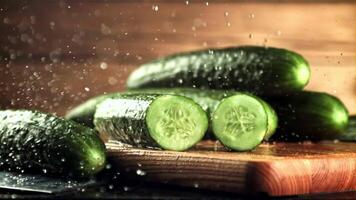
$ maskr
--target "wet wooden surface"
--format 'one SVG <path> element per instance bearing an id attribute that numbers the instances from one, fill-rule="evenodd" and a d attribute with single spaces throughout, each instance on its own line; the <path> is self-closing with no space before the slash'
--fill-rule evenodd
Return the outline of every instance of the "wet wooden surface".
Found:
<path id="1" fill-rule="evenodd" d="M 155 58 L 177 52 L 212 47 L 221 47 L 247 44 L 277 46 L 297 51 L 308 59 L 312 67 L 312 77 L 307 89 L 325 91 L 340 97 L 352 113 L 356 113 L 356 66 L 355 54 L 356 31 L 354 24 L 356 20 L 356 4 L 351 1 L 289 1 L 283 3 L 256 1 L 187 1 L 110 1 L 22 1 L 0 1 L 0 49 L 1 53 L 0 70 L 0 108 L 28 108 L 57 113 L 62 115 L 73 106 L 95 95 L 124 89 L 127 75 L 140 64 Z"/>
<path id="2" fill-rule="evenodd" d="M 349 143 L 339 143 L 327 142 L 314 144 L 310 143 L 299 144 L 295 143 L 262 144 L 253 151 L 241 153 L 223 151 L 222 147 L 213 142 L 203 142 L 195 149 L 188 152 L 177 152 L 131 148 L 112 143 L 107 143 L 109 157 L 114 167 L 122 171 L 132 179 L 143 179 L 148 181 L 204 189 L 237 193 L 246 193 L 255 194 L 259 192 L 266 193 L 271 196 L 283 196 L 321 193 L 344 192 L 356 189 L 356 145 Z"/>

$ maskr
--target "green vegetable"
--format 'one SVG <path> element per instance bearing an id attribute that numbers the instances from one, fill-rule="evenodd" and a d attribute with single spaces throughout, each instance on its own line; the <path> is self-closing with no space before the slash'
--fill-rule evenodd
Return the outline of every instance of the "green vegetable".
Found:
<path id="1" fill-rule="evenodd" d="M 109 93 L 111 94 L 106 94 L 98 96 L 95 97 L 88 100 L 69 111 L 66 115 L 65 118 L 82 124 L 91 128 L 94 128 L 93 119 L 95 113 L 96 107 L 99 104 L 105 100 L 111 97 L 114 97 L 120 95 L 119 93 Z"/>
<path id="2" fill-rule="evenodd" d="M 71 121 L 34 111 L 18 110 L 20 111 L 5 110 L 7 111 L 0 111 L 0 161 L 2 168 L 13 170 L 69 175 L 83 177 L 87 177 L 95 174 L 101 170 L 105 165 L 106 158 L 105 153 L 105 147 L 103 143 L 97 135 L 96 132 L 91 129 Z"/>
<path id="3" fill-rule="evenodd" d="M 244 46 L 221 49 L 213 49 L 177 54 L 162 58 L 143 65 L 133 72 L 130 76 L 127 82 L 128 89 L 175 87 L 188 87 L 212 89 L 233 89 L 241 91 L 247 91 L 251 93 L 259 95 L 261 94 L 266 95 L 286 93 L 302 90 L 309 80 L 310 76 L 310 70 L 309 65 L 305 59 L 300 55 L 294 52 L 283 49 L 269 47 L 251 46 Z"/>
<path id="4" fill-rule="evenodd" d="M 94 123 L 97 130 L 102 133 L 106 133 L 113 138 L 124 143 L 140 147 L 157 147 L 169 150 L 183 151 L 190 148 L 202 139 L 208 127 L 208 119 L 206 114 L 202 108 L 192 100 L 186 97 L 170 95 L 128 94 L 106 100 L 98 105 L 94 119 Z"/>
<path id="5" fill-rule="evenodd" d="M 348 113 L 347 109 L 339 99 L 331 95 L 325 93 L 304 91 L 284 96 L 273 97 L 267 98 L 267 102 L 275 109 L 280 120 L 279 127 L 273 138 L 279 140 L 284 140 L 288 141 L 309 139 L 313 140 L 328 139 L 334 139 L 344 131 L 348 123 Z"/>
<path id="6" fill-rule="evenodd" d="M 261 143 L 264 139 L 268 139 L 275 131 L 277 124 L 277 118 L 274 112 L 268 105 L 258 98 L 244 94 L 235 94 L 235 95 L 225 98 L 221 101 L 212 115 L 212 129 L 214 134 L 222 144 L 231 149 L 241 151 L 251 150 Z"/>
<path id="7" fill-rule="evenodd" d="M 73 109 L 69 111 L 65 118 L 67 118 L 83 124 L 90 127 L 94 127 L 93 120 L 92 120 L 96 110 L 96 106 L 106 100 L 106 99 L 119 97 L 125 94 L 166 94 L 179 95 L 187 97 L 192 99 L 196 102 L 207 112 L 209 116 L 215 110 L 222 99 L 226 97 L 231 96 L 235 94 L 241 94 L 241 93 L 233 91 L 212 90 L 208 90 L 188 88 L 154 88 L 152 89 L 140 89 L 132 90 L 121 93 L 112 93 L 98 96 L 90 99 L 79 105 Z M 274 111 L 270 106 L 260 99 L 262 103 L 264 103 L 266 109 L 270 114 L 270 118 L 275 117 Z M 271 126 L 276 126 L 276 124 L 270 123 Z M 275 119 L 271 121 L 276 121 Z"/>
<path id="8" fill-rule="evenodd" d="M 336 138 L 334 139 L 337 139 L 345 141 L 356 141 L 356 115 L 352 115 L 354 116 L 349 116 L 349 122 L 347 127 L 345 131 Z"/>
<path id="9" fill-rule="evenodd" d="M 228 97 L 234 97 L 232 101 L 238 102 L 246 108 L 246 109 L 256 111 L 257 118 L 249 120 L 256 124 L 260 127 L 264 127 L 264 132 L 260 129 L 258 130 L 254 128 L 247 134 L 234 134 L 237 136 L 230 136 L 237 138 L 233 141 L 241 141 L 235 143 L 234 146 L 229 144 L 225 145 L 228 147 L 235 150 L 246 150 L 251 149 L 261 142 L 261 138 L 267 140 L 274 133 L 277 126 L 277 117 L 274 111 L 266 102 L 255 96 L 247 94 L 230 91 L 204 90 L 187 88 L 166 89 L 160 88 L 162 89 L 149 89 L 128 91 L 125 93 L 114 93 L 102 96 L 96 97 L 78 106 L 75 110 L 82 110 L 84 114 L 80 114 L 80 112 L 76 112 L 76 119 L 79 119 L 85 122 L 87 117 L 91 118 L 94 114 L 97 104 L 102 103 L 104 100 L 114 98 L 127 98 L 125 96 L 144 94 L 163 94 L 180 95 L 191 98 L 201 106 L 208 114 L 211 120 L 211 124 L 219 124 L 226 120 L 234 121 L 237 116 L 231 115 L 229 119 L 217 113 L 213 117 L 213 113 L 223 100 Z M 114 132 L 109 130 L 105 130 L 109 125 L 112 126 L 116 125 L 116 128 L 121 128 L 122 124 L 110 119 L 108 124 L 106 121 L 103 127 L 96 127 L 100 132 L 107 133 Z M 241 109 L 237 104 L 226 105 L 222 102 L 222 107 L 230 109 Z M 212 130 L 212 126 L 206 137 L 209 139 L 213 139 L 214 137 L 211 132 Z M 215 135 L 219 136 L 221 133 L 220 129 L 215 129 Z M 249 136 L 248 141 L 252 143 L 247 145 L 247 142 L 242 142 L 247 139 L 247 135 Z M 130 144 L 139 145 L 131 141 L 123 141 Z M 117 106 L 118 112 L 123 108 L 121 106 Z M 237 139 L 242 136 L 244 136 L 241 140 Z M 153 142 L 149 142 L 150 143 L 145 145 L 148 146 Z M 239 119 L 235 120 L 239 123 Z M 154 147 L 158 145 L 150 145 Z M 253 142 L 253 137 L 256 140 Z M 112 110 L 109 107 L 108 110 Z M 261 121 L 265 121 L 262 124 Z M 225 131 L 224 134 L 228 134 Z"/>

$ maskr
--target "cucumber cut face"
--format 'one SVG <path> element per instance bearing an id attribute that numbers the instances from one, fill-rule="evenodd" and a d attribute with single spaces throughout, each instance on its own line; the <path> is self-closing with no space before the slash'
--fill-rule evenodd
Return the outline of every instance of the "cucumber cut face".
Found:
<path id="1" fill-rule="evenodd" d="M 212 128 L 215 135 L 222 144 L 231 149 L 238 151 L 245 151 L 253 149 L 263 141 L 268 131 L 268 115 L 263 104 L 257 99 L 248 95 L 243 94 L 241 95 L 236 95 L 223 99 L 213 114 L 212 119 Z"/>
<path id="2" fill-rule="evenodd" d="M 189 148 L 198 142 L 203 138 L 208 127 L 208 119 L 207 115 L 201 107 L 193 101 L 185 97 L 169 95 L 165 95 L 154 100 L 149 107 L 146 114 L 146 121 L 150 136 L 158 143 L 161 148 L 169 150 L 182 151 Z"/>

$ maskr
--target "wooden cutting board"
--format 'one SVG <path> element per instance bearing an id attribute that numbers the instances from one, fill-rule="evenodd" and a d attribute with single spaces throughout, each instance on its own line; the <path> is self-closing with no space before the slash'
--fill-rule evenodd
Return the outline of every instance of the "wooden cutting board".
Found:
<path id="1" fill-rule="evenodd" d="M 149 181 L 215 190 L 242 193 L 249 193 L 264 192 L 272 196 L 292 195 L 313 193 L 351 191 L 356 189 L 356 143 L 327 142 L 315 143 L 287 143 L 265 144 L 261 145 L 252 152 L 229 152 L 214 142 L 205 142 L 197 145 L 196 149 L 186 152 L 179 152 L 134 148 L 120 145 L 113 142 L 107 142 L 107 148 L 112 164 L 126 174 L 133 175 L 129 178 L 140 178 Z"/>

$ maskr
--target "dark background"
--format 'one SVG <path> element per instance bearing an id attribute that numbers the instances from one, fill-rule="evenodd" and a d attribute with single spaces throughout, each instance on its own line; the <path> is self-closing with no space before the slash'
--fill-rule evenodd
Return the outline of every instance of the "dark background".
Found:
<path id="1" fill-rule="evenodd" d="M 140 64 L 158 57 L 177 52 L 212 47 L 221 47 L 246 44 L 276 46 L 294 50 L 302 54 L 310 61 L 312 68 L 312 79 L 307 89 L 326 91 L 340 97 L 352 113 L 356 113 L 356 81 L 355 38 L 356 4 L 351 1 L 259 1 L 148 1 L 147 1 L 38 1 L 5 0 L 0 2 L 0 108 L 25 108 L 53 112 L 62 115 L 70 108 L 88 98 L 102 93 L 123 90 L 128 73 Z"/>

